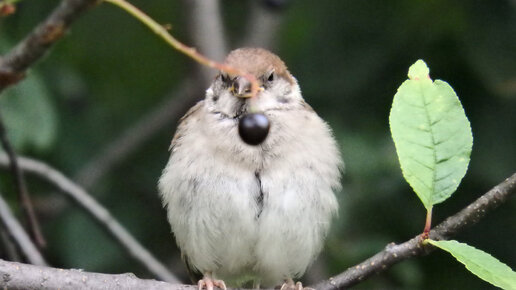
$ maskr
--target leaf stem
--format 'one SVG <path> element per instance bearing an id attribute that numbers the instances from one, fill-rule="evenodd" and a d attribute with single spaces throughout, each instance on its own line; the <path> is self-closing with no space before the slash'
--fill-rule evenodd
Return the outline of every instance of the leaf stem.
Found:
<path id="1" fill-rule="evenodd" d="M 432 211 L 433 207 L 431 207 L 427 209 L 427 213 L 426 218 L 424 230 L 421 237 L 423 239 L 421 240 L 425 240 L 428 239 L 429 233 L 431 229 L 432 213 Z"/>
<path id="2" fill-rule="evenodd" d="M 200 64 L 234 75 L 240 75 L 248 79 L 251 84 L 251 96 L 255 97 L 259 90 L 258 82 L 254 76 L 237 69 L 228 65 L 214 61 L 201 54 L 193 47 L 189 47 L 176 39 L 170 34 L 164 26 L 159 24 L 154 20 L 143 12 L 125 0 L 103 0 L 117 6 L 132 15 L 144 24 L 167 43 L 175 49 L 191 58 Z"/>

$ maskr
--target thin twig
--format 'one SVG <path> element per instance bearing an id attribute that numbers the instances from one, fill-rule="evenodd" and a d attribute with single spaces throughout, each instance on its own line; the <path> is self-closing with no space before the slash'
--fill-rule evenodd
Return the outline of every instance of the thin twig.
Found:
<path id="1" fill-rule="evenodd" d="M 0 194 L 0 218 L 3 225 L 5 229 L 9 232 L 10 236 L 14 239 L 29 262 L 35 265 L 46 266 L 46 262 L 28 236 L 22 227 L 12 213 L 9 207 L 5 201 Z"/>
<path id="2" fill-rule="evenodd" d="M 45 240 L 43 236 L 30 199 L 22 170 L 19 168 L 14 149 L 8 139 L 5 127 L 4 126 L 2 117 L 0 114 L 0 141 L 10 161 L 10 167 L 18 194 L 19 199 L 32 237 L 39 248 L 44 248 L 46 244 Z"/>
<path id="3" fill-rule="evenodd" d="M 29 35 L 7 54 L 0 58 L 0 91 L 24 78 L 25 72 L 28 68 L 43 56 L 54 43 L 62 37 L 72 22 L 77 19 L 80 14 L 98 1 L 96 0 L 63 0 L 44 21 L 39 24 Z"/>
<path id="4" fill-rule="evenodd" d="M 195 48 L 187 46 L 179 41 L 169 34 L 165 27 L 159 24 L 150 17 L 128 2 L 124 0 L 104 0 L 104 1 L 115 5 L 121 8 L 136 18 L 144 24 L 167 43 L 175 49 L 186 55 L 201 64 L 227 73 L 233 75 L 239 75 L 248 79 L 251 84 L 251 89 L 250 96 L 256 96 L 259 90 L 258 80 L 253 75 L 223 63 L 220 63 L 212 60 L 199 53 Z"/>
<path id="5" fill-rule="evenodd" d="M 327 280 L 321 282 L 312 287 L 319 290 L 345 289 L 357 284 L 375 274 L 382 272 L 386 270 L 395 264 L 412 257 L 425 255 L 436 249 L 430 245 L 422 245 L 420 234 L 410 240 L 398 245 L 391 243 L 382 251 L 361 263 L 348 269 L 340 274 Z M 429 232 L 430 239 L 438 240 L 447 239 L 468 227 L 475 224 L 489 212 L 493 210 L 503 203 L 512 195 L 516 194 L 516 173 L 503 182 L 496 186 L 472 203 L 456 214 L 448 218 Z"/>
<path id="6" fill-rule="evenodd" d="M 18 157 L 18 161 L 20 165 L 26 172 L 34 174 L 46 180 L 54 185 L 70 197 L 89 214 L 120 243 L 129 254 L 147 268 L 150 272 L 161 280 L 173 283 L 178 283 L 179 279 L 177 278 L 147 250 L 137 242 L 127 230 L 119 223 L 115 219 L 106 209 L 90 196 L 87 192 L 58 171 L 42 162 L 24 157 Z M 0 166 L 8 166 L 9 162 L 7 158 L 4 154 L 0 154 Z"/>

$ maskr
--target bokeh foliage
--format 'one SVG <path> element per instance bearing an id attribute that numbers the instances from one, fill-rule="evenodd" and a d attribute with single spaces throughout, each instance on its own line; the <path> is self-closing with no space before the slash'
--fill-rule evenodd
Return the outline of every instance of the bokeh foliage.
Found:
<path id="1" fill-rule="evenodd" d="M 425 217 L 423 208 L 402 177 L 389 131 L 388 118 L 390 105 L 397 88 L 406 77 L 406 68 L 420 57 L 432 68 L 431 78 L 446 80 L 459 95 L 472 127 L 475 143 L 468 172 L 454 196 L 434 210 L 434 224 L 457 211 L 514 172 L 516 156 L 516 4 L 512 1 L 414 1 L 404 0 L 382 1 L 319 1 L 297 0 L 276 13 L 284 13 L 282 25 L 278 29 L 278 52 L 300 83 L 305 98 L 332 126 L 339 141 L 346 164 L 339 219 L 335 223 L 320 263 L 331 274 L 335 274 L 377 252 L 389 242 L 402 242 L 422 231 Z M 101 5 L 86 14 L 74 24 L 68 35 L 53 48 L 50 54 L 29 71 L 26 91 L 18 97 L 37 98 L 52 112 L 51 142 L 34 142 L 29 146 L 19 145 L 19 152 L 41 158 L 72 177 L 106 145 L 162 101 L 169 91 L 177 87 L 192 68 L 192 61 L 172 50 L 135 20 L 113 6 Z M 177 251 L 157 194 L 156 183 L 168 157 L 167 149 L 176 124 L 172 124 L 91 188 L 92 194 L 102 203 L 147 247 L 164 262 L 177 261 Z M 134 262 L 78 208 L 57 198 L 58 194 L 46 185 L 32 180 L 29 187 L 35 198 L 50 246 L 46 254 L 53 265 L 105 272 L 134 272 L 144 278 L 145 272 Z M 473 276 L 456 263 L 451 262 L 445 253 L 435 253 L 429 256 L 401 263 L 386 273 L 359 285 L 357 289 L 443 289 L 489 289 L 489 285 Z M 514 198 L 473 228 L 460 234 L 457 239 L 487 251 L 514 268 L 516 264 L 515 238 L 516 204 Z M 57 4 L 58 0 L 36 1 L 25 0 L 18 4 L 16 14 L 0 20 L 1 54 L 6 53 L 9 45 L 20 40 Z M 172 23 L 175 37 L 188 41 L 185 13 L 180 1 L 139 1 L 131 1 L 162 23 Z M 223 0 L 223 16 L 233 44 L 243 37 L 248 1 Z M 28 130 L 36 126 L 28 110 L 9 130 Z M 9 194 L 15 206 L 14 194 L 5 178 L 1 178 L 0 190 Z M 1 105 L 10 92 L 6 91 L 0 98 Z"/>

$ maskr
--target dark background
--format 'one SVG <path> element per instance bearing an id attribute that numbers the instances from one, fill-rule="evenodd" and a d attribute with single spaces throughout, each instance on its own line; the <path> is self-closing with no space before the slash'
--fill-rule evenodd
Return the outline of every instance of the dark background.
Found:
<path id="1" fill-rule="evenodd" d="M 306 277 L 309 282 L 334 275 L 378 252 L 389 242 L 402 242 L 422 232 L 426 211 L 401 175 L 388 124 L 390 105 L 397 88 L 406 78 L 408 67 L 421 57 L 430 67 L 432 78 L 446 80 L 457 92 L 472 126 L 474 143 L 469 169 L 458 190 L 450 199 L 434 207 L 434 225 L 461 209 L 514 172 L 516 159 L 516 1 L 419 1 L 405 0 L 383 1 L 266 1 L 258 8 L 247 1 L 221 0 L 221 12 L 230 49 L 242 45 L 242 40 L 252 36 L 246 26 L 254 9 L 271 9 L 262 11 L 279 22 L 270 32 L 274 40 L 262 44 L 280 55 L 299 82 L 305 98 L 333 128 L 346 163 L 339 218 L 335 222 L 323 254 Z M 87 165 L 123 134 L 139 134 L 131 129 L 143 118 L 151 114 L 173 97 L 186 78 L 196 74 L 194 62 L 171 48 L 126 13 L 108 4 L 102 4 L 83 15 L 46 57 L 31 69 L 22 84 L 6 91 L 0 96 L 0 107 L 13 142 L 21 154 L 41 159 L 82 183 L 141 243 L 176 272 L 185 275 L 155 184 L 168 158 L 168 147 L 177 122 L 173 119 L 89 185 L 81 177 Z M 29 177 L 29 187 L 49 245 L 44 254 L 53 266 L 111 273 L 133 272 L 140 277 L 152 277 L 132 259 L 87 215 L 48 184 Z M 475 277 L 446 253 L 434 252 L 429 256 L 408 260 L 356 287 L 362 289 L 487 289 L 492 286 Z M 516 199 L 512 199 L 473 227 L 459 234 L 456 239 L 486 251 L 516 269 Z M 16 14 L 0 19 L 0 54 L 6 53 L 54 8 L 58 1 L 26 1 L 19 2 Z M 194 21 L 182 1 L 140 1 L 131 1 L 159 22 L 172 24 L 172 35 L 192 45 L 190 26 Z M 9 173 L 0 171 L 0 190 L 16 209 L 18 204 Z M 194 85 L 200 99 L 206 85 L 199 81 Z"/>

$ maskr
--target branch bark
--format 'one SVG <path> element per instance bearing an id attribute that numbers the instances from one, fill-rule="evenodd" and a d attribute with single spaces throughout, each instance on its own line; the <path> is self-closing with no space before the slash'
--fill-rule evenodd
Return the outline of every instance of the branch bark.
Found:
<path id="1" fill-rule="evenodd" d="M 75 289 L 140 289 L 153 290 L 193 290 L 197 288 L 193 286 L 174 285 L 154 280 L 140 279 L 133 274 L 129 273 L 123 274 L 106 274 L 87 272 L 76 269 L 67 270 L 55 268 L 38 266 L 0 260 L 0 287 L 3 289 L 22 289 L 26 290 L 47 289 L 76 290 Z"/>
<path id="2" fill-rule="evenodd" d="M 342 273 L 329 279 L 316 284 L 313 288 L 320 290 L 341 289 L 345 289 L 357 284 L 373 275 L 384 271 L 396 264 L 409 258 L 426 255 L 435 249 L 432 245 L 423 245 L 420 234 L 410 240 L 398 245 L 391 243 L 382 251 L 361 263 L 348 269 Z M 429 236 L 431 239 L 438 240 L 448 239 L 459 232 L 475 224 L 479 221 L 489 212 L 495 209 L 503 203 L 512 195 L 516 194 L 516 172 L 512 176 L 496 186 L 462 210 L 456 214 L 448 218 L 430 231 Z"/>
<path id="3" fill-rule="evenodd" d="M 97 0 L 63 0 L 46 19 L 42 22 L 22 41 L 7 54 L 0 58 L 0 92 L 7 87 L 18 82 L 24 77 L 26 70 L 44 55 L 52 45 L 62 37 L 73 21 L 77 19 L 88 8 L 97 2 Z"/>
<path id="4" fill-rule="evenodd" d="M 34 174 L 46 180 L 68 195 L 75 202 L 84 209 L 111 235 L 115 238 L 132 257 L 146 267 L 147 270 L 160 279 L 168 282 L 179 283 L 178 279 L 146 249 L 138 243 L 134 237 L 101 205 L 84 190 L 61 173 L 42 162 L 27 158 L 22 157 L 18 157 L 19 164 L 26 172 Z M 6 167 L 10 164 L 6 155 L 0 153 L 0 167 Z"/>
<path id="5" fill-rule="evenodd" d="M 52 290 L 56 289 L 65 290 L 88 289 L 104 290 L 123 289 L 167 290 L 199 290 L 196 285 L 173 284 L 149 279 L 139 279 L 133 273 L 117 274 L 106 274 L 90 272 L 86 272 L 78 269 L 62 269 L 49 267 L 37 266 L 15 262 L 11 262 L 0 259 L 0 288 L 14 290 Z M 227 288 L 227 290 L 247 290 L 243 289 Z M 274 290 L 272 289 L 261 289 L 264 290 Z"/>

